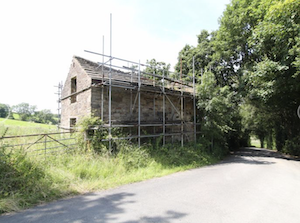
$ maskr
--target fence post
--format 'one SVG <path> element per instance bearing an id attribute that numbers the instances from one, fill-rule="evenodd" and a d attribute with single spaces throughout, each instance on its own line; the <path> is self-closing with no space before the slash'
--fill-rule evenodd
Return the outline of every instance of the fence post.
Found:
<path id="1" fill-rule="evenodd" d="M 46 156 L 47 142 L 47 136 L 45 133 L 44 138 L 44 149 L 45 155 L 45 159 L 46 161 Z"/>

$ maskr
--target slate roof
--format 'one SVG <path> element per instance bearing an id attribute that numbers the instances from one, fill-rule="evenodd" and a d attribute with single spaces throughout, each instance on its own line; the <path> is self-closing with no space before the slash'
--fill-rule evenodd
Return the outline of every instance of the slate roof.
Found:
<path id="1" fill-rule="evenodd" d="M 112 86 L 117 86 L 127 88 L 137 88 L 138 84 L 138 74 L 137 70 L 132 71 L 130 72 L 131 68 L 119 67 L 120 69 L 111 68 L 111 69 L 107 66 L 102 66 L 99 62 L 99 64 L 83 58 L 76 56 L 73 57 L 79 62 L 81 66 L 85 71 L 91 78 L 93 80 L 97 80 L 101 83 L 105 85 L 109 84 L 109 74 L 111 71 L 111 80 Z M 160 79 L 155 81 L 148 76 L 144 74 L 140 76 L 141 84 L 145 90 L 149 90 L 156 91 L 161 91 L 161 87 L 162 83 Z M 180 92 L 180 85 L 177 80 L 177 83 L 169 84 L 165 84 L 165 91 L 172 91 L 178 93 Z M 188 87 L 183 89 L 184 93 L 191 94 L 192 92 L 192 88 Z M 126 72 L 119 70 L 126 70 Z"/>

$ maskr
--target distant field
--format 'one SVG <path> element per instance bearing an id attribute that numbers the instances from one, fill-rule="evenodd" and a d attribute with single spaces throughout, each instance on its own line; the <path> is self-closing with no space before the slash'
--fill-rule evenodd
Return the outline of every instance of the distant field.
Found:
<path id="1" fill-rule="evenodd" d="M 19 120 L 20 118 L 19 114 L 13 113 L 13 115 L 14 119 Z"/>
<path id="2" fill-rule="evenodd" d="M 53 132 L 57 131 L 57 127 L 54 125 L 41 124 L 16 120 L 6 119 L 0 118 L 0 136 L 2 136 L 6 130 L 7 128 L 6 136 L 19 135 L 33 134 L 40 133 L 44 133 Z"/>
<path id="3" fill-rule="evenodd" d="M 260 148 L 260 140 L 254 137 L 251 137 L 251 146 L 258 147 L 256 148 Z"/>

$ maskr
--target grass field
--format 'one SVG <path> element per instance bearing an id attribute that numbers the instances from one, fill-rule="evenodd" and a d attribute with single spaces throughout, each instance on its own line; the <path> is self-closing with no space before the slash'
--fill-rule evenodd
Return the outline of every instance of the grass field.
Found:
<path id="1" fill-rule="evenodd" d="M 36 123 L 28 122 L 17 120 L 6 119 L 0 118 L 0 136 L 1 136 L 5 133 L 6 136 L 23 135 L 41 133 L 46 133 L 53 132 L 57 131 L 57 127 L 53 125 L 49 125 Z"/>

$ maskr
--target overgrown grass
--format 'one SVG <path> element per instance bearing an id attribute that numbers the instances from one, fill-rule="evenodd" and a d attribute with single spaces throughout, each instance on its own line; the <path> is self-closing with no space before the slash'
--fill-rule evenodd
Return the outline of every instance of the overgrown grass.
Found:
<path id="1" fill-rule="evenodd" d="M 23 150 L 10 150 L 3 145 L 0 148 L 0 213 L 16 211 L 44 202 L 71 195 L 117 187 L 121 185 L 161 176 L 214 163 L 220 159 L 219 154 L 212 154 L 204 149 L 199 145 L 194 146 L 193 144 L 187 145 L 183 148 L 179 145 L 169 145 L 164 147 L 160 147 L 149 145 L 143 145 L 140 149 L 135 145 L 127 143 L 120 143 L 118 153 L 111 155 L 107 153 L 97 153 L 90 151 L 85 151 L 79 150 L 63 154 L 51 156 L 30 157 Z"/>
<path id="2" fill-rule="evenodd" d="M 179 145 L 173 145 L 160 146 L 160 140 L 154 145 L 146 144 L 139 148 L 135 145 L 125 142 L 119 142 L 114 145 L 115 149 L 113 154 L 110 154 L 105 147 L 105 144 L 99 145 L 96 143 L 105 136 L 105 132 L 98 132 L 90 139 L 94 144 L 88 143 L 79 137 L 78 145 L 81 149 L 76 150 L 61 154 L 35 156 L 21 148 L 13 147 L 8 147 L 4 144 L 11 142 L 8 140 L 0 140 L 0 213 L 20 210 L 34 205 L 70 195 L 107 189 L 130 183 L 161 176 L 214 163 L 220 159 L 223 151 L 215 150 L 211 154 L 210 150 L 203 149 L 207 146 L 190 144 L 183 147 Z M 13 120 L 6 120 L 0 119 L 0 136 L 6 135 L 19 135 L 39 133 L 48 133 L 56 130 L 55 126 L 44 125 Z M 12 144 L 24 143 L 28 143 L 28 137 L 22 139 L 27 142 L 19 141 Z M 86 124 L 88 128 L 92 124 L 88 122 Z M 82 136 L 82 132 L 78 134 Z"/>

